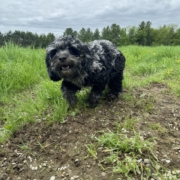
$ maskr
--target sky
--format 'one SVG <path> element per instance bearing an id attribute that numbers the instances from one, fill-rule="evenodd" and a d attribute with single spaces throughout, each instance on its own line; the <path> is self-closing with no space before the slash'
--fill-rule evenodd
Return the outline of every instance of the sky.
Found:
<path id="1" fill-rule="evenodd" d="M 110 26 L 114 23 L 120 25 L 120 27 L 126 28 L 132 26 L 137 26 L 143 21 L 147 22 L 148 21 L 152 22 L 152 27 L 157 28 L 164 25 L 176 24 L 180 28 L 180 0 L 0 0 L 0 32 L 5 33 L 11 30 L 12 31 L 18 30 L 23 31 L 28 31 L 39 34 L 44 34 L 53 33 L 56 35 L 62 35 L 66 28 L 71 28 L 74 30 L 78 31 L 85 27 L 85 29 L 89 28 L 93 31 L 97 28 L 101 31 L 105 27 Z"/>

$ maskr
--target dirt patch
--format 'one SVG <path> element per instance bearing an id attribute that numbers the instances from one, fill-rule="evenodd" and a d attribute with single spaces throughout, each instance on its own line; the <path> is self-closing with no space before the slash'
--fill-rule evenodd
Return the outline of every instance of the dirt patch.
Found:
<path id="1" fill-rule="evenodd" d="M 57 122 L 49 125 L 42 120 L 40 123 L 34 123 L 26 125 L 21 129 L 14 133 L 12 138 L 6 143 L 1 145 L 0 154 L 0 180 L 13 179 L 31 180 L 35 179 L 50 180 L 57 179 L 72 180 L 76 179 L 91 180 L 100 180 L 116 179 L 122 177 L 120 174 L 112 174 L 112 165 L 105 164 L 102 169 L 101 163 L 102 159 L 105 156 L 103 151 L 99 150 L 98 153 L 97 158 L 93 158 L 88 151 L 86 145 L 96 142 L 94 137 L 98 135 L 99 132 L 108 130 L 116 131 L 118 123 L 123 123 L 127 117 L 140 120 L 135 124 L 135 129 L 140 132 L 141 136 L 145 139 L 155 137 L 156 146 L 155 144 L 154 154 L 157 156 L 159 162 L 165 167 L 170 170 L 180 170 L 180 99 L 172 95 L 167 87 L 162 84 L 151 84 L 148 88 L 136 89 L 131 92 L 124 92 L 124 99 L 122 95 L 118 100 L 111 102 L 102 102 L 97 109 L 82 110 L 77 116 L 68 116 L 65 123 L 59 123 Z M 134 177 L 134 179 L 139 179 L 138 177 Z"/>

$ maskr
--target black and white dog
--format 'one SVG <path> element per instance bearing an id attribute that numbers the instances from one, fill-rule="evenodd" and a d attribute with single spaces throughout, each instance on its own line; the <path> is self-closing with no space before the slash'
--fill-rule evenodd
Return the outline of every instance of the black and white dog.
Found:
<path id="1" fill-rule="evenodd" d="M 46 52 L 46 64 L 48 73 L 51 80 L 56 81 L 63 79 L 61 88 L 63 96 L 72 107 L 74 107 L 77 101 L 76 92 L 85 86 L 90 86 L 92 87 L 88 101 L 90 106 L 93 107 L 97 106 L 100 97 L 103 91 L 107 86 L 109 91 L 108 93 L 108 97 L 114 98 L 118 97 L 118 95 L 122 90 L 123 71 L 125 67 L 125 58 L 121 52 L 108 40 L 96 40 L 92 42 L 88 43 L 83 43 L 78 39 L 74 37 L 70 36 L 66 36 L 55 40 L 47 47 Z"/>

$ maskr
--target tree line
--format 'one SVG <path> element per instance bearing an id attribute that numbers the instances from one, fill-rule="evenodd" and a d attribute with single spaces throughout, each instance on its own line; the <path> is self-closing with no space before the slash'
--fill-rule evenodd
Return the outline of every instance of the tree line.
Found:
<path id="1" fill-rule="evenodd" d="M 79 32 L 75 31 L 71 28 L 67 28 L 61 36 L 67 35 L 71 35 L 79 38 L 83 42 L 89 42 L 95 40 L 106 39 L 111 41 L 117 46 L 135 45 L 148 46 L 156 46 L 160 45 L 173 46 L 180 45 L 180 29 L 177 25 L 171 24 L 173 25 L 165 25 L 158 28 L 153 28 L 150 21 L 145 22 L 143 21 L 137 26 L 133 26 L 125 28 L 121 28 L 120 25 L 113 24 L 102 29 L 101 33 L 98 28 L 93 31 L 89 28 L 82 28 Z M 15 32 L 10 31 L 4 34 L 0 33 L 0 46 L 3 46 L 5 43 L 10 42 L 17 44 L 24 47 L 30 46 L 36 48 L 43 48 L 47 47 L 49 43 L 55 39 L 55 35 L 52 33 L 38 35 L 31 32 L 25 32 L 16 30 Z"/>

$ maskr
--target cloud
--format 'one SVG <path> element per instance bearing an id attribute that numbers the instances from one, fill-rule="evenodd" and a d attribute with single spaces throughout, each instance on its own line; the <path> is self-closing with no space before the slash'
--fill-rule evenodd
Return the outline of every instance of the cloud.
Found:
<path id="1" fill-rule="evenodd" d="M 123 27 L 131 26 L 135 25 L 136 26 L 143 21 L 151 21 L 153 26 L 157 27 L 166 24 L 175 24 L 180 25 L 179 19 L 180 15 L 180 0 L 135 0 L 131 1 L 127 0 L 97 0 L 65 0 L 48 1 L 40 0 L 33 1 L 25 0 L 15 0 L 17 1 L 9 0 L 2 0 L 0 8 L 0 32 L 6 32 L 10 30 L 15 30 L 30 31 L 40 33 L 46 33 L 50 32 L 57 33 L 62 33 L 66 28 L 70 27 L 78 31 L 83 27 L 86 28 L 90 27 L 93 31 L 97 28 L 102 29 L 102 28 L 115 23 Z"/>

